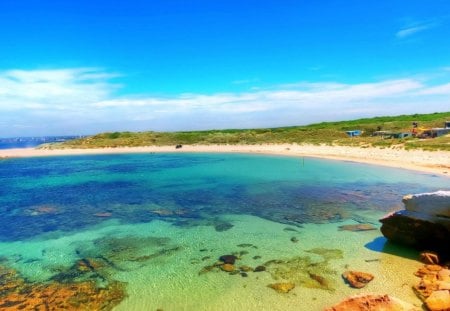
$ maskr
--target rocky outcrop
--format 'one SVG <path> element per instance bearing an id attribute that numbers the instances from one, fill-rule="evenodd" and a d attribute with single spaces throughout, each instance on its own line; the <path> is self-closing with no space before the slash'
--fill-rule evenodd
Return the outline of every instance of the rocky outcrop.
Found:
<path id="1" fill-rule="evenodd" d="M 325 309 L 325 311 L 387 311 L 385 310 L 394 311 L 406 311 L 419 310 L 413 306 L 394 297 L 386 295 L 381 295 L 369 294 L 367 295 L 362 295 L 354 296 L 350 297 L 335 305 L 329 308 Z"/>
<path id="2" fill-rule="evenodd" d="M 428 310 L 434 311 L 443 310 L 450 310 L 450 270 L 438 265 L 424 265 L 414 274 L 421 278 L 418 284 L 414 285 L 413 289 L 416 294 L 425 304 Z"/>
<path id="3" fill-rule="evenodd" d="M 379 221 L 382 222 L 381 231 L 386 238 L 394 242 L 414 247 L 419 250 L 430 250 L 438 253 L 442 260 L 446 261 L 450 259 L 450 223 L 450 191 L 437 191 L 439 192 L 411 195 L 407 195 L 403 199 L 406 209 L 386 216 Z"/>

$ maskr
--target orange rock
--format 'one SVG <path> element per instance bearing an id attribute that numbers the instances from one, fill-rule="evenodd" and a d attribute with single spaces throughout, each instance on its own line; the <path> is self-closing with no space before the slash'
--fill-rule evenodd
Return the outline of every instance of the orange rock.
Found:
<path id="1" fill-rule="evenodd" d="M 373 275 L 368 273 L 356 271 L 347 271 L 342 274 L 342 275 L 345 280 L 349 283 L 351 287 L 358 288 L 362 288 L 366 286 L 374 277 Z"/>
<path id="2" fill-rule="evenodd" d="M 363 295 L 350 297 L 335 305 L 331 307 L 324 310 L 325 311 L 408 311 L 417 310 L 415 307 L 394 297 L 391 297 L 387 295 L 376 295 L 370 294 L 368 295 Z"/>
<path id="3" fill-rule="evenodd" d="M 234 265 L 230 264 L 224 264 L 219 267 L 224 271 L 229 272 L 231 272 L 235 270 L 235 269 Z"/>
<path id="4" fill-rule="evenodd" d="M 2 277 L 0 284 L 0 310 L 5 311 L 14 311 L 23 310 L 27 311 L 36 310 L 48 310 L 52 311 L 61 310 L 111 310 L 125 298 L 124 284 L 116 281 L 111 282 L 108 287 L 100 288 L 96 286 L 95 281 L 89 281 L 69 283 L 61 283 L 57 282 L 49 283 L 28 283 L 13 270 L 10 270 L 0 267 L 0 274 Z"/>
<path id="5" fill-rule="evenodd" d="M 425 303 L 427 307 L 430 311 L 446 311 L 450 310 L 450 292 L 447 290 L 437 290 L 439 291 L 434 291 L 425 301 Z"/>

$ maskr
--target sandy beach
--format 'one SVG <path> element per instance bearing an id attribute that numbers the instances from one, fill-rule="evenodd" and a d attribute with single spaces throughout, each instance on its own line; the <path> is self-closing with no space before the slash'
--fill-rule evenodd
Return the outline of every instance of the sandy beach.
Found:
<path id="1" fill-rule="evenodd" d="M 0 158 L 32 157 L 95 154 L 147 153 L 166 152 L 175 152 L 179 153 L 194 152 L 242 153 L 271 154 L 288 156 L 309 157 L 313 157 L 358 162 L 414 170 L 423 172 L 450 176 L 450 152 L 444 151 L 433 151 L 393 149 L 369 148 L 365 148 L 342 146 L 308 145 L 285 144 L 281 145 L 268 145 L 185 145 L 181 148 L 176 150 L 174 146 L 158 146 L 136 147 L 110 148 L 88 149 L 58 149 L 54 150 L 30 148 L 18 149 L 8 149 L 0 150 Z"/>

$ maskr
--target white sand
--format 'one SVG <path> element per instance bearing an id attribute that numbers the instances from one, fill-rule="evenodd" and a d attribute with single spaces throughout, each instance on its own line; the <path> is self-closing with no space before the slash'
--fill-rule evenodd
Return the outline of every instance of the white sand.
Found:
<path id="1" fill-rule="evenodd" d="M 188 152 L 248 153 L 276 154 L 281 155 L 307 157 L 315 157 L 331 159 L 353 161 L 400 168 L 450 176 L 450 152 L 446 151 L 434 151 L 412 150 L 382 148 L 365 148 L 344 146 L 310 145 L 284 144 L 278 145 L 266 144 L 264 145 L 185 145 L 181 148 L 177 149 L 173 146 L 122 147 L 118 148 L 80 149 L 68 149 L 52 150 L 28 148 L 22 149 L 8 149 L 0 150 L 0 158 L 21 157 L 55 156 L 64 155 L 101 154 L 140 153 L 171 152 L 175 152 L 179 153 Z"/>

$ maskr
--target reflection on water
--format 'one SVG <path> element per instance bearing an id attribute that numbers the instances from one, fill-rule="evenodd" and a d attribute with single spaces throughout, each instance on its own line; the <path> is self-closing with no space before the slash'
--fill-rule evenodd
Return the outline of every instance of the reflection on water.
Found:
<path id="1" fill-rule="evenodd" d="M 405 171 L 332 161 L 308 160 L 305 166 L 299 164 L 298 159 L 268 156 L 236 155 L 182 155 L 162 154 L 154 155 L 83 156 L 8 160 L 0 162 L 0 176 L 4 184 L 0 189 L 0 251 L 1 283 L 0 308 L 7 310 L 29 310 L 43 306 L 50 308 L 122 309 L 233 310 L 270 308 L 274 310 L 298 310 L 301 301 L 304 310 L 322 307 L 352 292 L 343 284 L 340 273 L 351 266 L 375 273 L 397 272 L 414 265 L 415 253 L 385 242 L 378 232 L 378 219 L 383 213 L 399 208 L 402 195 L 412 192 L 433 191 L 446 186 L 448 179 Z M 379 276 L 385 284 L 371 283 L 372 289 L 390 288 L 395 293 L 398 280 L 386 280 Z M 397 288 L 398 296 L 414 299 L 409 293 Z M 225 255 L 233 256 L 233 262 L 219 261 Z M 306 294 L 310 296 L 306 300 L 299 297 Z"/>

